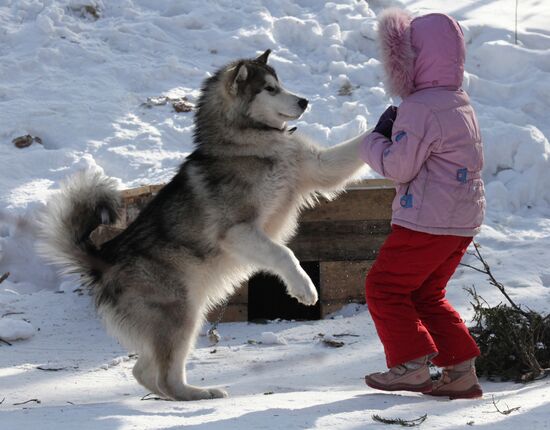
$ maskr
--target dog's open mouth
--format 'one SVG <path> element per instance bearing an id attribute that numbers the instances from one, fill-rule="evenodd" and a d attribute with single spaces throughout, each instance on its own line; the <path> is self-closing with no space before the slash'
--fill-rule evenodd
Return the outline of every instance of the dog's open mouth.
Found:
<path id="1" fill-rule="evenodd" d="M 301 116 L 299 115 L 292 115 L 284 114 L 279 112 L 278 115 L 287 120 L 294 120 L 299 118 Z"/>

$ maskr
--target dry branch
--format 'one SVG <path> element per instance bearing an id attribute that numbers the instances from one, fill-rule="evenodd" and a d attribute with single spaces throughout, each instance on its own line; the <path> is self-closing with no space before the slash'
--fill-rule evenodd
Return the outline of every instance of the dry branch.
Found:
<path id="1" fill-rule="evenodd" d="M 527 382 L 543 377 L 550 373 L 550 318 L 528 309 L 527 310 L 516 304 L 507 293 L 504 285 L 497 280 L 493 274 L 489 265 L 480 253 L 480 244 L 474 243 L 475 253 L 471 253 L 482 264 L 483 268 L 468 265 L 464 265 L 487 275 L 490 284 L 497 288 L 504 296 L 509 304 L 500 304 L 494 307 L 489 306 L 487 302 L 477 294 L 475 288 L 467 289 L 473 299 L 472 305 L 475 312 L 474 318 L 475 326 L 469 329 L 481 350 L 481 354 L 477 361 L 476 366 L 479 375 L 485 375 L 490 378 L 498 377 L 503 380 L 512 380 Z"/>
<path id="2" fill-rule="evenodd" d="M 38 399 L 30 399 L 28 400 L 23 402 L 15 403 L 12 405 L 17 406 L 27 404 L 33 402 L 39 404 L 42 402 Z"/>
<path id="3" fill-rule="evenodd" d="M 4 343 L 8 345 L 8 346 L 12 346 L 12 344 L 6 340 L 1 338 L 0 339 L 0 343 Z"/>
<path id="4" fill-rule="evenodd" d="M 4 274 L 0 276 L 0 284 L 4 281 L 10 276 L 10 272 L 8 272 L 4 273 Z"/>
<path id="5" fill-rule="evenodd" d="M 503 415 L 508 415 L 511 413 L 520 409 L 520 406 L 511 408 L 507 405 L 506 406 L 507 409 L 505 410 L 500 410 L 495 399 L 494 394 L 492 397 L 492 402 L 497 412 Z"/>
<path id="6" fill-rule="evenodd" d="M 464 266 L 468 267 L 477 271 L 485 274 L 489 277 L 489 281 L 491 285 L 495 286 L 505 297 L 512 307 L 523 314 L 526 313 L 518 306 L 515 303 L 508 295 L 503 284 L 497 281 L 492 272 L 488 264 L 481 254 L 480 250 L 481 246 L 477 243 L 473 241 L 473 245 L 475 249 L 475 253 L 469 253 L 470 255 L 474 255 L 481 263 L 483 265 L 483 269 L 478 268 L 467 264 L 461 264 Z"/>

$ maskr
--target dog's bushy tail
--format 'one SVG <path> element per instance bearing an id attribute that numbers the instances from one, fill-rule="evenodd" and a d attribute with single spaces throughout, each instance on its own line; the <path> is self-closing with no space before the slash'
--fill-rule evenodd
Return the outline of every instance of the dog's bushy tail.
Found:
<path id="1" fill-rule="evenodd" d="M 105 268 L 106 264 L 100 259 L 97 249 L 90 240 L 90 234 L 101 224 L 111 224 L 117 221 L 120 207 L 120 195 L 117 190 L 115 181 L 97 172 L 83 171 L 69 178 L 62 184 L 61 189 L 48 203 L 44 213 L 39 217 L 40 231 L 40 239 L 37 247 L 40 254 L 51 263 L 59 264 L 63 273 L 76 273 L 84 276 L 84 281 L 89 284 L 93 283 Z"/>

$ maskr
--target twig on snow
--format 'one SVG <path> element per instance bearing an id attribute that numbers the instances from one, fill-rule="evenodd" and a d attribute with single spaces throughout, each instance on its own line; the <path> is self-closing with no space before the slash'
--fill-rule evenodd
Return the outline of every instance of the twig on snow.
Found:
<path id="1" fill-rule="evenodd" d="M 154 393 L 147 393 L 147 394 L 143 396 L 140 400 L 144 401 L 149 400 L 167 400 L 165 399 L 154 395 Z"/>
<path id="2" fill-rule="evenodd" d="M 53 372 L 65 370 L 67 370 L 67 367 L 51 367 L 41 366 L 37 366 L 36 369 L 39 370 Z"/>
<path id="3" fill-rule="evenodd" d="M 344 346 L 346 344 L 343 342 L 328 338 L 323 338 L 322 340 L 323 344 L 329 347 L 335 348 L 339 348 Z"/>
<path id="4" fill-rule="evenodd" d="M 0 317 L 3 318 L 7 316 L 15 315 L 24 314 L 24 312 L 6 312 L 8 313 L 5 313 Z"/>
<path id="5" fill-rule="evenodd" d="M 360 337 L 360 335 L 349 333 L 340 333 L 336 334 L 333 334 L 333 337 Z"/>
<path id="6" fill-rule="evenodd" d="M 38 404 L 41 404 L 41 401 L 38 399 L 31 399 L 24 402 L 16 403 L 12 404 L 15 406 L 23 405 L 32 402 L 34 402 Z"/>
<path id="7" fill-rule="evenodd" d="M 494 395 L 492 397 L 492 402 L 497 412 L 503 415 L 508 415 L 515 411 L 519 410 L 520 408 L 520 406 L 512 408 L 510 408 L 507 404 L 506 407 L 508 409 L 504 410 L 500 410 L 497 405 Z"/>
<path id="8" fill-rule="evenodd" d="M 411 427 L 418 426 L 424 422 L 427 418 L 427 414 L 425 414 L 418 418 L 410 420 L 405 420 L 400 418 L 390 419 L 381 417 L 378 415 L 372 415 L 372 419 L 375 421 L 386 424 L 395 424 L 400 425 L 406 427 Z"/>
<path id="9" fill-rule="evenodd" d="M 0 276 L 0 283 L 1 283 L 7 279 L 10 275 L 10 272 L 8 272 L 4 273 L 4 274 Z"/>
<path id="10" fill-rule="evenodd" d="M 517 46 L 518 42 L 518 6 L 519 0 L 516 0 L 515 3 L 515 32 L 514 30 L 515 36 L 515 43 Z"/>

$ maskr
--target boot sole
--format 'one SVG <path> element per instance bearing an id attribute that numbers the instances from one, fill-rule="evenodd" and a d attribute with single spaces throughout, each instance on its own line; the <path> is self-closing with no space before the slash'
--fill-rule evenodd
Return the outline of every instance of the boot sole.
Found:
<path id="1" fill-rule="evenodd" d="M 393 392 L 394 391 L 406 391 L 422 393 L 427 394 L 431 392 L 433 388 L 432 382 L 430 381 L 423 385 L 394 384 L 390 386 L 377 384 L 376 382 L 368 378 L 368 376 L 364 378 L 366 385 L 377 390 Z"/>
<path id="2" fill-rule="evenodd" d="M 450 400 L 461 399 L 469 399 L 480 398 L 483 396 L 483 392 L 480 386 L 477 384 L 464 391 L 438 390 L 424 393 L 428 395 L 440 397 L 449 397 Z"/>

